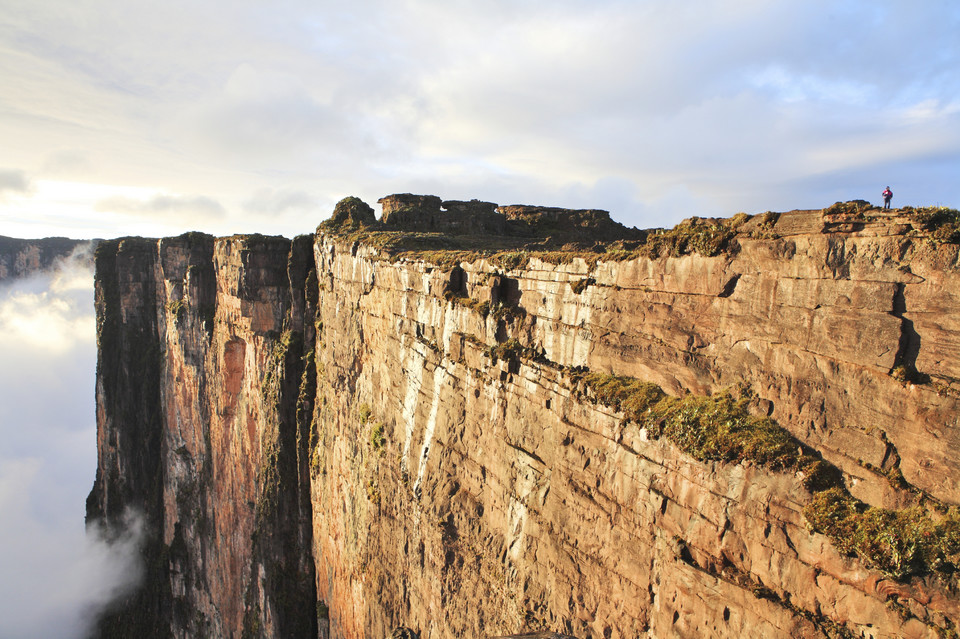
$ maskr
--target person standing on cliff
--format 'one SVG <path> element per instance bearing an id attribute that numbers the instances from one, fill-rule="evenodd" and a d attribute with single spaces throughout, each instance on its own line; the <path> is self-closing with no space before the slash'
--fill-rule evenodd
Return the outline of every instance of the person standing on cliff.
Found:
<path id="1" fill-rule="evenodd" d="M 884 204 L 883 209 L 891 209 L 891 201 L 893 196 L 893 192 L 888 185 L 882 193 Z"/>

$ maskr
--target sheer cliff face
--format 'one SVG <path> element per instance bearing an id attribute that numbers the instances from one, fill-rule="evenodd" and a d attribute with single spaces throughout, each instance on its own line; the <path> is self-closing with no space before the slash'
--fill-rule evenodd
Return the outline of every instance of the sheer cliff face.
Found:
<path id="1" fill-rule="evenodd" d="M 653 381 L 672 393 L 710 394 L 732 386 L 754 393 L 754 410 L 768 414 L 842 470 L 851 493 L 870 504 L 900 509 L 916 496 L 886 479 L 898 469 L 914 488 L 948 504 L 960 502 L 958 395 L 960 388 L 960 276 L 957 245 L 930 243 L 893 218 L 871 223 L 800 212 L 781 216 L 774 227 L 744 224 L 731 251 L 718 255 L 556 263 L 533 258 L 513 269 L 469 258 L 454 268 L 420 255 L 394 260 L 375 248 L 334 233 L 289 241 L 278 238 L 185 236 L 157 241 L 125 240 L 101 244 L 97 264 L 100 359 L 97 384 L 100 464 L 88 511 L 118 522 L 126 507 L 143 511 L 153 535 L 143 550 L 150 575 L 142 591 L 100 624 L 104 636 L 380 637 L 403 625 L 427 637 L 481 637 L 545 628 L 581 637 L 690 636 L 826 637 L 848 630 L 856 636 L 936 637 L 960 618 L 958 597 L 929 580 L 899 583 L 836 551 L 827 537 L 810 532 L 801 511 L 811 498 L 799 477 L 747 463 L 700 462 L 595 401 L 570 372 L 583 368 Z"/>
<path id="2" fill-rule="evenodd" d="M 101 621 L 102 635 L 122 637 L 281 636 L 312 636 L 316 623 L 306 452 L 309 416 L 298 420 L 297 401 L 303 369 L 305 276 L 311 268 L 309 243 L 258 237 L 219 240 L 196 234 L 157 241 L 136 238 L 103 243 L 97 254 L 97 288 L 99 361 L 97 390 L 99 467 L 96 484 L 88 502 L 88 515 L 119 525 L 128 507 L 146 516 L 148 535 L 144 550 L 147 573 L 143 589 L 122 608 Z"/>

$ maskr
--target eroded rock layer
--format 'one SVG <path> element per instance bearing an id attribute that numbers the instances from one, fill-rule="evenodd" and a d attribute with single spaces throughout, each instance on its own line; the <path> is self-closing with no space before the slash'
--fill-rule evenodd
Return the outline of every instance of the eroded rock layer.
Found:
<path id="1" fill-rule="evenodd" d="M 386 637 L 398 626 L 423 638 L 501 636 L 538 631 L 582 637 L 835 637 L 938 637 L 957 628 L 960 601 L 946 576 L 913 575 L 898 580 L 837 549 L 828 537 L 812 532 L 802 512 L 812 497 L 797 472 L 779 473 L 749 462 L 699 461 L 593 397 L 578 375 L 586 370 L 650 380 L 673 394 L 711 395 L 732 388 L 842 471 L 849 492 L 869 504 L 897 510 L 925 500 L 948 506 L 960 502 L 958 398 L 960 387 L 960 273 L 957 244 L 934 242 L 896 213 L 866 220 L 812 211 L 746 220 L 714 256 L 678 251 L 678 255 L 523 253 L 508 261 L 460 254 L 454 264 L 433 254 L 394 253 L 332 229 L 299 239 L 191 235 L 157 241 L 125 240 L 101 244 L 97 264 L 100 359 L 97 388 L 100 467 L 88 511 L 119 523 L 126 508 L 140 509 L 148 520 L 147 586 L 101 624 L 105 636 Z"/>

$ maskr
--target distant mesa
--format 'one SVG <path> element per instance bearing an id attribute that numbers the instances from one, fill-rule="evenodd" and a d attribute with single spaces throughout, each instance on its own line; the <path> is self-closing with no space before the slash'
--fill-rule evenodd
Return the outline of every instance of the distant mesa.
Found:
<path id="1" fill-rule="evenodd" d="M 38 272 L 50 269 L 60 260 L 65 259 L 82 245 L 91 244 L 95 246 L 98 240 L 78 240 L 61 237 L 51 237 L 40 239 L 23 239 L 0 236 L 0 281 L 11 279 L 26 277 Z"/>
<path id="2" fill-rule="evenodd" d="M 569 209 L 554 207 L 523 205 L 501 205 L 481 200 L 442 200 L 439 196 L 404 193 L 385 196 L 377 200 L 382 208 L 382 216 L 377 223 L 370 207 L 356 197 L 346 198 L 337 204 L 333 217 L 324 224 L 327 229 L 378 225 L 381 229 L 419 233 L 438 233 L 460 236 L 547 237 L 574 236 L 578 239 L 605 240 L 628 239 L 642 239 L 643 232 L 611 220 L 609 212 L 597 209 Z"/>
<path id="3" fill-rule="evenodd" d="M 496 211 L 497 204 L 474 199 L 470 201 L 442 201 L 439 197 L 430 195 L 395 194 L 378 199 L 383 211 L 382 220 L 385 225 L 408 231 L 429 232 L 439 232 L 460 235 L 490 234 L 503 235 L 506 231 L 505 217 Z"/>

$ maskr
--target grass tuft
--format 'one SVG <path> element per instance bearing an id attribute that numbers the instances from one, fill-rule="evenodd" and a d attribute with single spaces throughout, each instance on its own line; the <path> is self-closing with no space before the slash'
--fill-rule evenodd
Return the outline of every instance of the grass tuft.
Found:
<path id="1" fill-rule="evenodd" d="M 371 445 L 375 451 L 381 451 L 384 447 L 386 440 L 384 432 L 384 426 L 383 422 L 377 422 L 372 426 L 370 433 L 370 441 Z"/>

